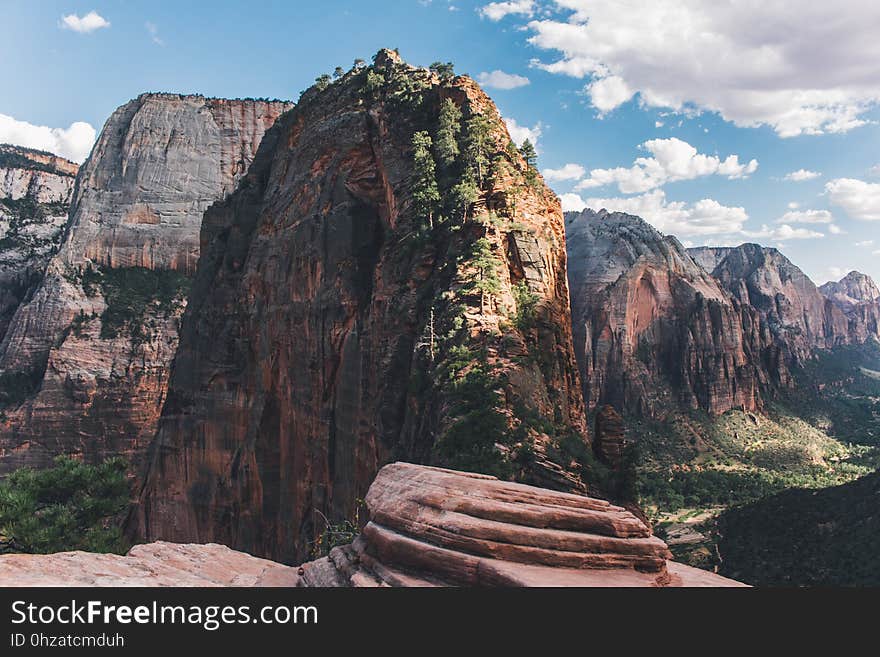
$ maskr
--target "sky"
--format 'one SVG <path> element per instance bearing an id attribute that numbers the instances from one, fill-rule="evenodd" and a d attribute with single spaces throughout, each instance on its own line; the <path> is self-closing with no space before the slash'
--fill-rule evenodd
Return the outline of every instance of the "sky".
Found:
<path id="1" fill-rule="evenodd" d="M 880 280 L 880 62 L 880 2 L 857 0 L 818 3 L 813 0 L 419 0 L 294 2 L 290 0 L 214 1 L 117 0 L 0 0 L 0 61 L 6 62 L 0 96 L 0 140 L 52 151 L 82 162 L 106 119 L 117 106 L 148 90 L 223 96 L 294 99 L 321 74 L 371 56 L 382 47 L 397 48 L 412 65 L 452 60 L 456 70 L 480 81 L 499 106 L 514 139 L 537 142 L 540 169 L 567 209 L 598 208 L 635 213 L 687 245 L 757 243 L 777 247 L 819 284 L 856 269 Z"/>

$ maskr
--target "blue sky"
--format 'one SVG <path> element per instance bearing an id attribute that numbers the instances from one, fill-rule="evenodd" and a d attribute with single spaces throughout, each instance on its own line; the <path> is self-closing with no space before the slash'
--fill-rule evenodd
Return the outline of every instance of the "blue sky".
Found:
<path id="1" fill-rule="evenodd" d="M 605 205 L 639 214 L 687 244 L 728 244 L 752 241 L 777 246 L 819 283 L 855 268 L 880 278 L 880 167 L 880 69 L 880 10 L 873 1 L 845 0 L 821 8 L 806 0 L 701 3 L 694 0 L 513 0 L 489 3 L 452 0 L 399 0 L 373 3 L 327 0 L 321 3 L 281 1 L 225 2 L 2 0 L 3 29 L 0 60 L 7 63 L 0 99 L 0 138 L 80 154 L 115 107 L 145 91 L 168 91 L 230 97 L 296 98 L 319 74 L 372 55 L 381 47 L 398 47 L 406 60 L 419 65 L 452 60 L 458 71 L 483 80 L 518 139 L 536 137 L 545 177 L 569 207 Z"/>

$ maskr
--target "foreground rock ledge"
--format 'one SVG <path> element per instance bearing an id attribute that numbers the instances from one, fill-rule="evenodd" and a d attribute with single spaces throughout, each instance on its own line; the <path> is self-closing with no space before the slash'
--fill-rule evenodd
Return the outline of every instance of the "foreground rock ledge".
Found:
<path id="1" fill-rule="evenodd" d="M 396 462 L 381 469 L 366 498 L 371 520 L 353 544 L 332 549 L 330 556 L 292 568 L 213 544 L 199 545 L 158 542 L 134 547 L 126 557 L 75 552 L 50 555 L 8 555 L 0 557 L 0 586 L 315 586 L 320 587 L 427 586 L 739 586 L 735 581 L 669 561 L 668 547 L 630 512 L 606 501 L 502 481 L 486 476 Z"/>

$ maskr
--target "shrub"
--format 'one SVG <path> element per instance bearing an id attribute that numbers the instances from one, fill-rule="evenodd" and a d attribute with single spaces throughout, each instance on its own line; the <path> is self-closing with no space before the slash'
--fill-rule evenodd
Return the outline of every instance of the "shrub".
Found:
<path id="1" fill-rule="evenodd" d="M 56 458 L 54 467 L 43 470 L 24 468 L 15 471 L 0 483 L 0 539 L 9 550 L 28 553 L 46 553 L 75 550 L 124 553 L 126 548 L 121 529 L 122 520 L 129 503 L 130 485 L 126 477 L 127 464 L 121 459 L 110 459 L 98 465 L 88 465 L 69 457 Z"/>

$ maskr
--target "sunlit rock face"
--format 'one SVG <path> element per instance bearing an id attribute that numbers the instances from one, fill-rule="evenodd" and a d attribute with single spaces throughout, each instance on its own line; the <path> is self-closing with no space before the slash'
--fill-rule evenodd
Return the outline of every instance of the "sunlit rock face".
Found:
<path id="1" fill-rule="evenodd" d="M 76 454 L 93 461 L 112 456 L 128 457 L 136 470 L 153 434 L 167 388 L 169 366 L 176 350 L 179 320 L 185 306 L 188 282 L 198 262 L 200 221 L 209 204 L 227 197 L 246 171 L 266 130 L 292 105 L 282 102 L 213 99 L 172 94 L 145 94 L 117 109 L 106 123 L 90 156 L 79 170 L 62 244 L 45 269 L 45 275 L 12 317 L 0 347 L 0 368 L 3 414 L 0 423 L 0 474 L 23 465 L 43 467 L 59 454 Z M 43 197 L 54 198 L 54 187 L 43 187 Z"/>

